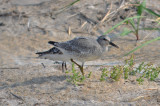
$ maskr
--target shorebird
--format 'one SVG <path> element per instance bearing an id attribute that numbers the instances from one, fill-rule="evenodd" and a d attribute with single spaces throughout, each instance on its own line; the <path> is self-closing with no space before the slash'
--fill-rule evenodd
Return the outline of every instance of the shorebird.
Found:
<path id="1" fill-rule="evenodd" d="M 67 70 L 66 61 L 70 61 L 70 59 L 65 56 L 64 55 L 58 48 L 54 47 L 52 48 L 47 51 L 41 52 L 39 52 L 35 53 L 39 55 L 38 59 L 39 58 L 43 59 L 47 59 L 55 61 L 62 61 L 62 72 L 64 72 L 64 70 Z"/>
<path id="2" fill-rule="evenodd" d="M 75 63 L 80 69 L 80 70 L 82 74 L 83 75 L 84 75 L 83 68 L 85 62 L 88 61 L 92 61 L 98 59 L 104 54 L 107 49 L 108 52 L 108 46 L 111 45 L 117 48 L 120 48 L 117 45 L 112 42 L 111 42 L 109 37 L 105 35 L 101 35 L 103 36 L 100 36 L 96 39 L 89 37 L 77 37 L 71 40 L 65 42 L 61 42 L 49 41 L 48 43 L 53 45 L 59 49 L 66 57 L 70 58 L 71 62 Z M 82 63 L 82 65 L 80 65 L 75 61 L 78 61 Z"/>

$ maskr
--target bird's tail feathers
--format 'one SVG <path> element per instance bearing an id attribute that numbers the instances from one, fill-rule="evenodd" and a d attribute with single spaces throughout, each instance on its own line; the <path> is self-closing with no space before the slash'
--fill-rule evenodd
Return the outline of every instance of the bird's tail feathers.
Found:
<path id="1" fill-rule="evenodd" d="M 55 45 L 59 42 L 52 41 L 49 41 L 48 43 L 54 45 Z"/>
<path id="2" fill-rule="evenodd" d="M 43 54 L 43 52 L 38 52 L 34 54 L 39 54 L 37 55 L 42 54 Z"/>
<path id="3" fill-rule="evenodd" d="M 46 52 L 40 52 L 34 53 L 40 56 L 38 57 L 41 57 L 42 56 L 49 53 L 49 51 L 44 51 Z"/>
<path id="4" fill-rule="evenodd" d="M 37 54 L 39 56 L 41 56 L 45 53 L 43 52 L 36 52 L 38 53 L 34 53 Z"/>

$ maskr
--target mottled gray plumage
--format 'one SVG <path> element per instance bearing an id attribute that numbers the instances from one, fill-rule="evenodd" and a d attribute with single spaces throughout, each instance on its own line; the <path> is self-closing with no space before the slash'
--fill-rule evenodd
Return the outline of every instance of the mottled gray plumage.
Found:
<path id="1" fill-rule="evenodd" d="M 101 35 L 103 36 L 100 36 L 96 39 L 88 37 L 77 37 L 72 40 L 64 42 L 58 42 L 50 41 L 47 43 L 52 44 L 59 49 L 60 49 L 61 52 L 66 56 L 71 59 L 72 59 L 72 63 L 74 59 L 75 60 L 74 62 L 76 63 L 75 61 L 78 61 L 82 62 L 82 68 L 84 63 L 84 62 L 89 61 L 95 60 L 101 57 L 106 50 L 108 50 L 108 46 L 109 44 L 118 48 L 118 46 L 111 42 L 110 43 L 110 38 L 105 35 Z M 80 67 L 81 69 L 80 65 L 76 64 Z"/>
<path id="2" fill-rule="evenodd" d="M 58 48 L 54 47 L 50 49 L 47 51 L 39 52 L 35 53 L 39 55 L 39 58 L 43 59 L 47 59 L 55 61 L 63 61 L 62 64 L 62 70 L 64 73 L 64 67 L 67 71 L 66 61 L 70 61 L 70 58 L 68 58 L 65 56 L 64 55 Z"/>
<path id="3" fill-rule="evenodd" d="M 42 52 L 37 52 L 36 54 L 40 55 L 39 56 L 39 57 L 50 54 L 61 54 L 59 55 L 63 54 L 58 48 L 54 47 L 46 51 Z"/>

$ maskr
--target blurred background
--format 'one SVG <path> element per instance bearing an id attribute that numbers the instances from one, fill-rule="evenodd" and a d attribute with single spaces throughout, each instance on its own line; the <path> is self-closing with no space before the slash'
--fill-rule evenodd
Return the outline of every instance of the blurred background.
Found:
<path id="1" fill-rule="evenodd" d="M 35 52 L 47 50 L 53 46 L 46 44 L 50 40 L 61 41 L 65 41 L 73 38 L 77 36 L 98 36 L 102 34 L 112 27 L 125 19 L 129 17 L 133 17 L 137 13 L 137 9 L 134 4 L 137 2 L 130 0 L 93 0 L 75 0 L 77 1 L 71 0 L 33 0 L 0 0 L 0 66 L 16 65 L 33 64 L 42 60 L 37 60 L 33 57 L 36 57 Z M 127 28 L 130 26 L 121 25 L 112 31 L 108 34 L 115 43 L 120 46 L 120 50 L 115 50 L 113 49 L 111 53 L 108 53 L 108 58 L 122 57 L 123 55 L 136 47 L 136 36 L 132 33 L 125 36 L 120 35 L 127 26 Z M 159 60 L 160 53 L 159 46 L 159 41 L 158 41 L 136 52 L 137 57 L 142 59 L 153 60 L 153 62 L 158 59 Z M 139 45 L 146 41 L 160 36 L 160 31 L 150 30 L 143 30 L 139 32 L 140 41 Z M 157 19 L 150 15 L 145 12 L 142 14 L 148 17 L 144 19 L 143 18 L 140 27 L 159 27 L 155 21 L 153 21 Z M 151 0 L 147 0 L 146 7 L 151 9 L 158 14 L 160 11 L 159 0 L 154 0 L 154 2 Z"/>

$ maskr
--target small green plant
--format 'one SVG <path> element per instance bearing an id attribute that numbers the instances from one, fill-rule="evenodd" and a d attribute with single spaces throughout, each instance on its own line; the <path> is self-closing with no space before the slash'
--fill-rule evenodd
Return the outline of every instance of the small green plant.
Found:
<path id="1" fill-rule="evenodd" d="M 110 78 L 114 80 L 114 81 L 118 81 L 122 76 L 123 72 L 123 67 L 121 66 L 114 66 L 110 75 Z"/>
<path id="2" fill-rule="evenodd" d="M 141 82 L 145 80 L 142 79 L 146 78 L 151 81 L 154 81 L 158 76 L 160 72 L 160 67 L 152 66 L 154 65 L 150 63 L 146 63 L 146 65 L 143 61 L 142 65 L 141 63 L 137 69 L 136 68 L 137 72 L 138 72 L 142 74 L 138 79 L 137 77 L 137 81 L 140 83 L 143 83 Z"/>
<path id="3" fill-rule="evenodd" d="M 142 18 L 147 18 L 141 15 L 145 12 L 146 12 L 154 16 L 160 17 L 160 15 L 154 12 L 150 9 L 146 8 L 146 0 L 142 0 L 144 1 L 141 3 L 136 0 L 136 3 L 133 3 L 133 5 L 136 4 L 137 12 L 137 16 L 138 16 L 140 17 L 135 19 L 133 18 L 132 18 L 128 20 L 125 21 L 126 24 L 131 26 L 132 28 L 133 29 L 124 28 L 123 32 L 119 35 L 123 36 L 128 35 L 129 33 L 133 33 L 136 37 L 138 41 L 139 39 L 139 30 L 159 30 L 159 28 L 154 28 L 150 27 L 146 28 L 140 28 L 140 25 Z"/>
<path id="4" fill-rule="evenodd" d="M 124 75 L 126 80 L 128 78 L 128 74 L 131 75 L 135 75 L 135 71 L 133 69 L 135 64 L 134 61 L 134 55 L 132 55 L 129 59 L 125 60 L 124 71 Z"/>
<path id="5" fill-rule="evenodd" d="M 150 80 L 152 81 L 156 80 L 154 79 L 157 78 L 160 72 L 160 67 L 155 67 L 157 68 L 153 67 L 152 70 L 152 72 L 150 76 Z"/>
<path id="6" fill-rule="evenodd" d="M 136 72 L 137 72 L 141 73 L 144 68 L 145 64 L 144 66 L 144 62 L 143 62 L 136 68 Z"/>
<path id="7" fill-rule="evenodd" d="M 64 72 L 70 76 L 67 77 L 67 81 L 75 85 L 78 85 L 78 83 L 82 83 L 86 78 L 85 76 L 84 76 L 79 72 L 75 69 L 75 66 L 73 62 L 72 67 L 72 71 L 71 72 L 69 71 Z M 87 76 L 87 78 L 89 78 L 91 77 L 92 72 L 90 72 Z"/>
<path id="8" fill-rule="evenodd" d="M 135 65 L 134 58 L 134 56 L 132 55 L 129 59 L 125 60 L 125 65 L 121 66 L 117 65 L 119 66 L 113 66 L 110 71 L 106 71 L 105 67 L 102 71 L 102 72 L 101 76 L 100 81 L 102 81 L 106 80 L 106 77 L 108 77 L 115 81 L 117 81 L 121 78 L 124 78 L 125 80 L 129 78 L 130 75 L 134 76 L 138 76 L 137 77 L 136 81 L 140 84 L 143 84 L 144 78 L 146 78 L 151 81 L 154 81 L 158 76 L 160 72 L 160 67 L 157 67 L 150 63 L 146 63 L 142 62 L 138 67 L 133 66 Z"/>
<path id="9" fill-rule="evenodd" d="M 131 33 L 134 33 L 132 34 L 136 35 L 137 41 L 139 38 L 139 30 L 160 30 L 160 28 L 158 27 L 154 27 L 140 28 L 140 25 L 142 18 L 147 18 L 146 16 L 142 16 L 143 12 L 145 12 L 151 15 L 156 17 L 156 18 L 152 20 L 156 20 L 154 21 L 157 22 L 157 26 L 160 25 L 160 14 L 158 14 L 152 10 L 148 8 L 146 8 L 146 0 L 142 0 L 144 1 L 141 3 L 137 0 L 134 0 L 137 2 L 135 3 L 136 2 L 132 3 L 132 5 L 137 7 L 137 14 L 132 17 L 125 18 L 124 20 L 118 23 L 111 28 L 107 30 L 107 31 L 103 33 L 105 35 L 111 32 L 112 31 L 125 23 L 127 24 L 127 28 L 125 27 L 120 35 L 123 36 L 127 35 Z M 138 46 L 124 55 L 124 56 L 128 56 L 130 54 L 143 47 L 149 44 L 158 40 L 160 40 L 160 37 L 156 37 L 158 38 L 155 38 L 151 40 L 145 42 L 139 46 Z M 132 28 L 128 29 L 128 25 L 132 26 L 130 27 Z M 134 5 L 135 4 L 137 5 Z"/>
<path id="10" fill-rule="evenodd" d="M 87 77 L 88 78 L 90 78 L 92 73 L 93 72 L 90 72 Z"/>
<path id="11" fill-rule="evenodd" d="M 143 80 L 143 76 L 140 77 L 135 80 L 140 84 L 143 84 L 144 78 Z"/>
<path id="12" fill-rule="evenodd" d="M 107 68 L 103 68 L 101 76 L 100 81 L 104 81 L 107 76 L 108 78 L 108 71 L 105 69 Z"/>
<path id="13" fill-rule="evenodd" d="M 130 71 L 128 66 L 124 66 L 124 70 L 123 68 L 124 72 L 124 79 L 128 79 L 129 75 L 129 71 Z"/>
<path id="14" fill-rule="evenodd" d="M 135 3 L 136 5 L 135 5 L 137 9 L 137 14 L 135 16 L 131 17 L 129 17 L 127 18 L 115 25 L 111 28 L 107 30 L 104 34 L 105 35 L 109 33 L 121 25 L 123 25 L 125 23 L 130 26 L 132 27 L 129 29 L 125 27 L 120 35 L 123 36 L 127 35 L 131 33 L 133 33 L 136 37 L 137 40 L 139 40 L 139 31 L 142 30 L 160 30 L 160 28 L 156 27 L 150 27 L 144 28 L 140 28 L 140 25 L 142 18 L 147 18 L 146 16 L 142 16 L 143 13 L 145 12 L 151 15 L 156 17 L 160 17 L 160 14 L 155 13 L 155 12 L 148 8 L 146 8 L 146 0 L 142 0 L 144 1 L 141 3 L 137 1 L 136 2 L 136 3 L 134 1 L 133 5 L 133 7 Z M 156 21 L 154 22 L 158 22 L 156 23 L 159 24 L 159 18 L 158 18 L 154 20 Z"/>
<path id="15" fill-rule="evenodd" d="M 77 83 L 80 83 L 84 81 L 85 80 L 85 76 L 81 75 L 81 73 L 76 71 L 78 70 L 75 69 L 75 67 L 74 62 L 72 65 L 72 71 L 71 72 L 67 71 L 66 70 L 66 74 L 72 73 L 71 74 L 67 79 L 67 81 L 75 85 L 77 85 Z"/>
<path id="16" fill-rule="evenodd" d="M 134 33 L 138 41 L 139 39 L 139 33 L 140 27 L 139 29 L 140 23 L 140 22 L 143 17 L 141 17 L 144 10 L 143 6 L 144 7 L 146 7 L 146 0 L 145 0 L 141 3 L 138 2 L 135 4 L 139 4 L 137 7 L 138 12 L 137 10 L 137 16 L 141 16 L 138 18 L 137 19 L 135 22 L 133 19 L 131 19 L 127 21 L 126 22 L 126 23 L 131 25 L 132 26 L 132 30 L 130 30 L 126 28 L 126 30 L 124 30 L 124 31 L 121 35 L 125 36 L 124 35 L 124 34 L 128 35 L 130 33 Z"/>

